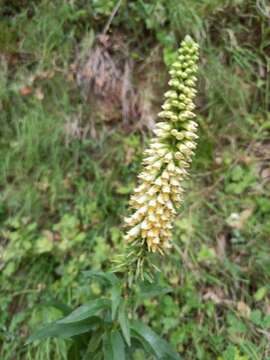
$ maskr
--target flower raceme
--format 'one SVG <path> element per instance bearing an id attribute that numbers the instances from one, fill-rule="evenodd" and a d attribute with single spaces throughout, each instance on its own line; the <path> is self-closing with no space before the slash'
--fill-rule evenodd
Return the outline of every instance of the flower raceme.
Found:
<path id="1" fill-rule="evenodd" d="M 165 101 L 159 114 L 161 121 L 157 122 L 154 131 L 155 136 L 150 142 L 149 148 L 144 152 L 143 171 L 138 175 L 139 183 L 130 199 L 130 206 L 133 210 L 133 214 L 124 220 L 129 229 L 125 237 L 128 242 L 147 245 L 148 250 L 154 252 L 158 251 L 163 254 L 171 245 L 170 241 L 173 221 L 176 215 L 176 209 L 181 205 L 183 190 L 181 183 L 185 177 L 196 147 L 197 131 L 197 124 L 194 120 L 195 116 L 193 112 L 195 107 L 193 100 L 196 94 L 195 86 L 197 79 L 195 75 L 197 71 L 198 51 L 198 45 L 187 35 L 179 47 L 177 60 L 173 63 L 169 72 L 171 78 L 169 82 L 170 90 L 165 93 Z"/>

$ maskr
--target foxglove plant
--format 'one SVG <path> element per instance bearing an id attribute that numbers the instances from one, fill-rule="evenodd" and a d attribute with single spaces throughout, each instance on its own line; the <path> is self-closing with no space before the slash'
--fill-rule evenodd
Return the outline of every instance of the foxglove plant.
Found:
<path id="1" fill-rule="evenodd" d="M 156 359 L 165 359 L 180 360 L 179 356 L 166 341 L 158 337 L 150 328 L 139 321 L 132 319 L 128 316 L 131 305 L 137 302 L 136 293 L 130 290 L 130 281 L 139 277 L 149 279 L 149 268 L 155 267 L 150 258 L 151 253 L 165 254 L 171 247 L 171 242 L 173 222 L 183 198 L 183 190 L 182 183 L 187 174 L 196 145 L 197 133 L 197 124 L 194 120 L 194 103 L 198 55 L 198 46 L 188 35 L 181 44 L 176 61 L 171 65 L 169 84 L 170 88 L 165 94 L 165 101 L 159 114 L 161 121 L 157 122 L 154 132 L 155 136 L 150 142 L 149 148 L 144 151 L 143 170 L 138 176 L 139 182 L 130 201 L 130 207 L 133 213 L 124 220 L 128 228 L 125 238 L 127 242 L 126 253 L 117 261 L 112 272 L 107 273 L 91 271 L 84 273 L 89 278 L 95 277 L 108 287 L 110 296 L 103 296 L 89 302 L 72 311 L 66 310 L 66 307 L 60 306 L 65 312 L 63 318 L 45 326 L 30 337 L 29 342 L 50 337 L 67 337 L 73 340 L 69 353 L 77 359 L 109 359 L 116 360 L 133 358 L 134 351 L 139 348 Z M 128 277 L 119 278 L 113 273 L 123 269 Z M 148 295 L 154 292 L 152 287 Z M 148 288 L 154 285 L 147 283 Z M 138 281 L 136 285 L 141 286 Z"/>
<path id="2" fill-rule="evenodd" d="M 196 147 L 197 131 L 197 124 L 194 120 L 195 116 L 194 112 L 195 106 L 193 100 L 197 92 L 195 88 L 197 77 L 198 45 L 187 35 L 178 51 L 178 57 L 171 67 L 170 74 L 171 78 L 169 82 L 170 89 L 165 94 L 165 100 L 161 111 L 158 115 L 161 119 L 156 125 L 154 132 L 155 136 L 150 142 L 149 148 L 144 152 L 143 171 L 138 175 L 139 184 L 135 189 L 130 201 L 130 207 L 134 212 L 124 220 L 129 229 L 125 237 L 126 241 L 130 244 L 124 262 L 120 262 L 119 267 L 128 267 L 128 271 L 133 271 L 132 263 L 136 265 L 136 274 L 144 275 L 144 264 L 148 257 L 147 252 L 157 252 L 164 254 L 171 246 L 173 222 L 183 198 L 183 191 L 182 183 L 187 174 Z"/>

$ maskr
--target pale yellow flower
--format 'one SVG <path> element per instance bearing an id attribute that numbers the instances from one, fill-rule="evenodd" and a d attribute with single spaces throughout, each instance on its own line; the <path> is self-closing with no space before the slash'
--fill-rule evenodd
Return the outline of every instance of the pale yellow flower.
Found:
<path id="1" fill-rule="evenodd" d="M 139 183 L 130 199 L 130 206 L 133 210 L 133 214 L 124 220 L 129 229 L 125 237 L 128 242 L 138 242 L 142 245 L 146 244 L 149 251 L 163 253 L 171 247 L 171 242 L 173 222 L 183 198 L 182 182 L 185 177 L 196 147 L 197 131 L 197 124 L 194 120 L 195 116 L 193 112 L 195 107 L 193 100 L 196 95 L 195 87 L 197 79 L 195 75 L 197 71 L 198 51 L 198 46 L 188 35 L 181 44 L 176 61 L 172 64 L 170 72 L 171 78 L 169 82 L 170 89 L 165 94 L 165 100 L 161 111 L 158 115 L 162 120 L 156 124 L 154 131 L 155 136 L 150 142 L 149 148 L 144 152 L 143 171 L 138 175 Z"/>

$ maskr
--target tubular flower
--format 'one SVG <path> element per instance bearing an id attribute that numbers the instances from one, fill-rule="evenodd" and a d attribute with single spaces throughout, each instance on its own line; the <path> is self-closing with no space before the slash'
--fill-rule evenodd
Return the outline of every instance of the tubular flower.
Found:
<path id="1" fill-rule="evenodd" d="M 179 47 L 177 60 L 173 63 L 169 72 L 171 77 L 169 84 L 170 89 L 165 94 L 165 100 L 161 111 L 158 115 L 161 119 L 156 125 L 154 131 L 155 136 L 150 142 L 149 148 L 144 152 L 143 171 L 138 175 L 139 183 L 130 199 L 130 206 L 133 210 L 133 214 L 124 220 L 129 229 L 126 234 L 125 238 L 128 242 L 146 244 L 148 250 L 153 252 L 158 251 L 163 254 L 171 245 L 170 241 L 173 221 L 176 215 L 176 209 L 181 205 L 183 190 L 181 184 L 186 175 L 196 146 L 197 133 L 197 124 L 194 120 L 195 116 L 193 112 L 195 107 L 193 100 L 196 94 L 195 86 L 197 79 L 195 75 L 197 71 L 198 51 L 198 45 L 187 35 Z"/>

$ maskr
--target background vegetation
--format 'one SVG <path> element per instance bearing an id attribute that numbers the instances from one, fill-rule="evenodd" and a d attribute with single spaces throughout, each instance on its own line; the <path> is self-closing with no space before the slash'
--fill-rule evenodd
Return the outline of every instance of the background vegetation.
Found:
<path id="1" fill-rule="evenodd" d="M 49 340 L 29 347 L 22 346 L 31 330 L 62 315 L 60 307 L 49 306 L 60 301 L 74 306 L 100 295 L 100 285 L 84 277 L 83 269 L 108 269 L 110 258 L 122 248 L 122 218 L 125 214 L 129 195 L 135 183 L 143 149 L 150 133 L 157 106 L 162 102 L 162 92 L 166 87 L 166 65 L 173 61 L 175 49 L 185 34 L 190 33 L 201 45 L 200 87 L 197 101 L 200 140 L 190 179 L 186 185 L 186 199 L 175 225 L 174 247 L 169 257 L 160 261 L 162 272 L 158 279 L 160 286 L 170 286 L 173 290 L 159 297 L 155 294 L 146 294 L 136 314 L 171 342 L 185 359 L 252 360 L 270 359 L 270 215 L 270 149 L 269 84 L 270 8 L 266 0 L 180 0 L 138 1 L 92 0 L 49 1 L 1 0 L 0 67 L 1 148 L 0 171 L 1 200 L 0 205 L 1 232 L 0 245 L 0 359 L 66 359 L 69 344 L 60 340 Z M 140 116 L 123 117 L 118 103 L 114 114 L 109 107 L 109 116 L 97 110 L 85 95 L 82 67 L 96 36 L 102 32 L 111 15 L 111 23 L 107 34 L 111 43 L 123 46 L 125 57 L 130 60 L 129 76 L 140 99 Z M 105 76 L 102 69 L 95 74 L 97 80 Z M 112 105 L 102 100 L 102 111 Z M 140 353 L 136 359 L 144 359 Z"/>

